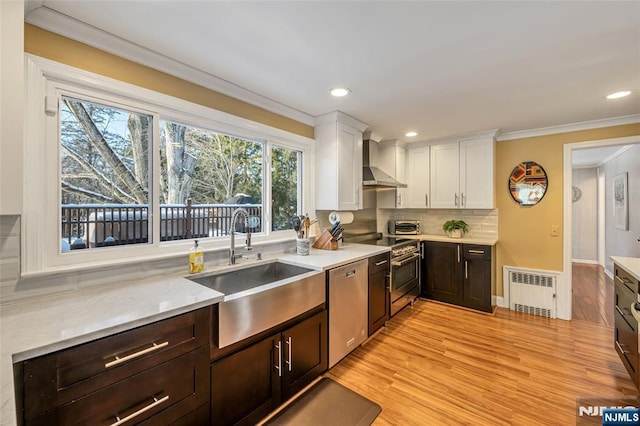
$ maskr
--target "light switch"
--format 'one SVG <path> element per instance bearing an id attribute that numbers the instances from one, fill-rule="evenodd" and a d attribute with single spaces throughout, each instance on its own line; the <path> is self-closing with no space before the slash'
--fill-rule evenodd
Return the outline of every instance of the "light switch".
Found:
<path id="1" fill-rule="evenodd" d="M 555 237 L 559 236 L 559 225 L 552 225 L 551 228 L 551 236 L 555 236 Z"/>

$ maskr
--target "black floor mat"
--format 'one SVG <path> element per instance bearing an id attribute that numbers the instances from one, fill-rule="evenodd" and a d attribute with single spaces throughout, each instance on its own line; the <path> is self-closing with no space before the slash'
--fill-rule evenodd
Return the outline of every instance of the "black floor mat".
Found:
<path id="1" fill-rule="evenodd" d="M 380 406 L 329 378 L 322 378 L 281 412 L 264 424 L 271 426 L 279 425 L 332 426 L 356 426 L 371 425 L 382 410 Z"/>

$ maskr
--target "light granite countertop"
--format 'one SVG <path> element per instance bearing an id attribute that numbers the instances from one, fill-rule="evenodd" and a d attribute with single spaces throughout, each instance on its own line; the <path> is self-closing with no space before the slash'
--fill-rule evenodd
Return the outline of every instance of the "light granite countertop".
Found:
<path id="1" fill-rule="evenodd" d="M 493 246 L 497 244 L 498 240 L 493 238 L 474 237 L 470 237 L 452 238 L 445 235 L 429 234 L 419 234 L 417 235 L 387 235 L 385 236 L 400 238 L 405 238 L 426 241 L 457 243 L 488 245 Z"/>
<path id="2" fill-rule="evenodd" d="M 616 264 L 623 268 L 624 270 L 630 274 L 636 279 L 640 280 L 640 258 L 628 257 L 611 256 L 612 261 Z"/>
<path id="3" fill-rule="evenodd" d="M 133 282 L 127 282 L 38 299 L 0 305 L 0 315 L 1 357 L 0 362 L 1 398 L 0 425 L 16 425 L 16 419 L 13 372 L 14 363 L 73 346 L 221 302 L 225 298 L 223 294 L 193 282 L 183 276 L 176 275 Z M 346 243 L 334 251 L 311 249 L 308 256 L 289 254 L 274 255 L 264 261 L 276 259 L 284 262 L 317 270 L 326 270 L 388 251 L 390 248 Z M 221 272 L 232 268 L 236 269 L 252 265 L 249 260 L 233 267 L 221 264 L 205 272 Z"/>

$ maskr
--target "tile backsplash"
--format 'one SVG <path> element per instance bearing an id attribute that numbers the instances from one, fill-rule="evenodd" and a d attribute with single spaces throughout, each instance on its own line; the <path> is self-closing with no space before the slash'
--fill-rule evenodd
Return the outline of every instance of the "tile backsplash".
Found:
<path id="1" fill-rule="evenodd" d="M 378 232 L 387 233 L 387 224 L 390 219 L 417 220 L 421 220 L 421 234 L 445 235 L 442 226 L 447 220 L 455 219 L 458 220 L 464 220 L 469 226 L 469 232 L 466 236 L 481 238 L 498 238 L 498 209 L 482 210 L 414 209 L 378 209 L 377 220 Z"/>
<path id="2" fill-rule="evenodd" d="M 15 287 L 20 275 L 20 217 L 15 215 L 0 215 L 0 301 L 7 290 Z"/>

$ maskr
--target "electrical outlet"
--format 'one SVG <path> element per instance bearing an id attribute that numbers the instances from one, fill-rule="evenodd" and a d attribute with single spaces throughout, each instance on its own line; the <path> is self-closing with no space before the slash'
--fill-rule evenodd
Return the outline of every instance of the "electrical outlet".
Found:
<path id="1" fill-rule="evenodd" d="M 555 237 L 559 236 L 559 225 L 552 225 L 550 235 Z"/>

